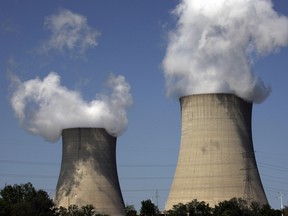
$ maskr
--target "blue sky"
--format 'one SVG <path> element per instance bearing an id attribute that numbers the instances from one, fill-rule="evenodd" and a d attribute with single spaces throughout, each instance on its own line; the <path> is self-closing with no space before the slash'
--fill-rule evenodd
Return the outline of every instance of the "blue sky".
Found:
<path id="1" fill-rule="evenodd" d="M 179 2 L 175 0 L 127 0 L 119 1 L 115 0 L 79 1 L 67 1 L 5 0 L 0 2 L 0 39 L 1 43 L 0 56 L 0 103 L 1 107 L 0 120 L 1 149 L 0 154 L 0 188 L 7 184 L 32 182 L 35 187 L 45 189 L 53 196 L 55 190 L 60 167 L 61 155 L 61 140 L 51 144 L 41 137 L 31 134 L 21 127 L 11 107 L 10 100 L 12 91 L 10 78 L 12 73 L 24 81 L 39 77 L 43 79 L 53 70 L 61 77 L 61 85 L 81 93 L 83 99 L 89 101 L 101 90 L 110 74 L 123 75 L 131 87 L 133 104 L 128 111 L 128 128 L 117 140 L 117 157 L 120 182 L 125 203 L 133 204 L 138 210 L 142 200 L 151 199 L 156 202 L 156 191 L 158 191 L 158 208 L 163 209 L 173 177 L 179 149 L 181 124 L 179 103 L 176 97 L 166 98 L 165 80 L 161 66 L 166 52 L 168 32 L 175 27 L 176 21 L 171 12 Z M 254 146 L 260 173 L 266 194 L 272 207 L 280 208 L 279 192 L 285 193 L 284 204 L 288 206 L 288 165 L 287 158 L 288 146 L 287 139 L 288 117 L 287 113 L 288 107 L 287 91 L 288 47 L 277 50 L 272 54 L 254 60 L 253 69 L 272 90 L 268 98 L 263 102 L 254 106 L 252 123 Z M 82 32 L 94 33 L 93 43 L 84 42 L 80 39 L 73 44 L 78 48 L 48 44 L 54 34 L 47 24 L 49 18 L 66 10 L 86 18 L 85 27 Z M 288 3 L 283 0 L 273 0 L 274 8 L 277 12 L 288 16 Z M 44 44 L 51 49 L 43 50 Z"/>

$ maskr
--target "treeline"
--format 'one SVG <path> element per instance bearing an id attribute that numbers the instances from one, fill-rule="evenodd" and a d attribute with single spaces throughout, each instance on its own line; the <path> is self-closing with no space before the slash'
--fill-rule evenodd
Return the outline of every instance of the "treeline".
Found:
<path id="1" fill-rule="evenodd" d="M 0 216 L 104 216 L 104 215 L 97 213 L 92 205 L 88 205 L 81 207 L 75 206 L 77 205 L 72 205 L 67 208 L 61 207 L 57 208 L 54 202 L 49 196 L 46 191 L 42 190 L 36 190 L 31 183 L 25 183 L 27 184 L 13 185 L 14 186 L 9 185 L 5 186 L 0 192 Z"/>
<path id="2" fill-rule="evenodd" d="M 181 203 L 173 206 L 170 210 L 160 213 L 156 206 L 149 200 L 142 201 L 142 206 L 140 211 L 140 215 L 151 216 L 157 215 L 166 216 L 288 216 L 288 207 L 284 207 L 283 211 L 271 208 L 268 204 L 261 206 L 257 203 L 253 202 L 249 204 L 244 200 L 240 198 L 232 198 L 231 200 L 219 202 L 215 207 L 211 207 L 206 203 L 202 201 L 195 199 L 185 204 Z M 136 214 L 130 214 L 126 211 L 128 216 L 136 216 Z"/>
<path id="3" fill-rule="evenodd" d="M 44 190 L 36 190 L 30 182 L 25 184 L 15 185 L 6 185 L 0 192 L 0 216 L 77 216 L 107 216 L 97 212 L 92 205 L 88 205 L 80 207 L 72 205 L 67 208 L 61 207 L 58 208 L 53 201 Z M 283 216 L 288 216 L 288 207 L 285 207 L 282 212 L 276 209 L 272 209 L 269 205 L 260 206 L 259 204 L 253 202 L 249 204 L 242 199 L 233 198 L 231 200 L 220 202 L 213 208 L 203 201 L 193 200 L 185 204 L 181 203 L 174 205 L 172 209 L 168 211 L 160 212 L 156 205 L 150 200 L 143 200 L 141 203 L 141 208 L 139 214 L 135 209 L 133 205 L 125 205 L 126 216 L 161 216 L 159 215 L 168 216 Z"/>
<path id="4" fill-rule="evenodd" d="M 225 201 L 220 202 L 213 208 L 203 201 L 193 200 L 191 202 L 184 204 L 180 203 L 176 205 L 174 205 L 172 209 L 168 211 L 166 215 L 173 216 L 231 216 L 281 216 L 282 214 L 281 210 L 276 210 L 271 208 L 268 204 L 262 206 L 255 202 L 249 204 L 244 200 L 240 198 L 232 198 L 231 200 Z M 288 208 L 285 208 L 286 214 L 283 210 L 283 215 L 288 216 Z"/>

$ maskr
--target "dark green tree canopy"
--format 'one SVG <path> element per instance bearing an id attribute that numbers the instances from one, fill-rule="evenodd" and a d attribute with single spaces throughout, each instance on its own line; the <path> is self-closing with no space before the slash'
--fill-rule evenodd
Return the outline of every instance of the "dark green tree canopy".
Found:
<path id="1" fill-rule="evenodd" d="M 201 215 L 205 216 L 209 216 L 213 215 L 211 213 L 212 209 L 209 206 L 209 205 L 202 201 L 203 202 L 200 202 L 196 199 L 192 200 L 192 201 L 185 204 L 181 203 L 178 204 L 173 206 L 172 210 L 169 210 L 168 213 L 169 215 L 174 216 L 187 216 L 188 213 L 190 215 L 188 216 Z"/>
<path id="2" fill-rule="evenodd" d="M 209 205 L 202 201 L 200 202 L 196 199 L 192 200 L 192 201 L 185 204 L 181 203 L 174 205 L 172 209 L 166 212 L 168 216 L 188 216 L 186 215 L 193 216 L 281 216 L 281 211 L 279 210 L 272 209 L 269 205 L 265 205 L 261 206 L 258 203 L 252 202 L 249 206 L 246 201 L 240 198 L 233 198 L 226 201 L 219 202 L 214 208 L 208 206 Z M 285 214 L 285 209 L 282 211 L 284 212 L 283 216 L 288 216 L 288 214 Z"/>
<path id="3" fill-rule="evenodd" d="M 19 216 L 50 216 L 54 215 L 56 209 L 55 205 L 46 192 L 42 190 L 37 190 L 33 187 L 31 183 L 25 183 L 27 184 L 13 185 L 14 186 L 9 185 L 5 186 L 0 192 L 0 215 Z"/>
<path id="4" fill-rule="evenodd" d="M 6 185 L 0 192 L 0 216 L 80 216 L 109 216 L 97 213 L 92 205 L 81 206 L 71 205 L 67 208 L 61 207 L 57 208 L 52 200 L 44 190 L 36 190 L 30 182 L 25 184 L 16 185 Z M 166 216 L 246 216 L 280 216 L 283 212 L 283 216 L 288 216 L 288 207 L 284 207 L 283 211 L 273 209 L 268 205 L 261 206 L 257 203 L 253 202 L 249 204 L 244 200 L 240 198 L 234 198 L 229 200 L 220 202 L 213 208 L 206 203 L 195 199 L 185 204 L 181 203 L 173 206 L 173 208 L 165 212 Z M 149 199 L 141 202 L 140 216 L 153 216 L 164 215 L 160 213 L 157 206 Z M 136 216 L 138 215 L 133 205 L 126 205 L 125 209 L 126 211 L 126 216 Z"/>
<path id="5" fill-rule="evenodd" d="M 125 208 L 126 216 L 137 216 L 137 211 L 135 209 L 134 205 L 126 205 Z"/>
<path id="6" fill-rule="evenodd" d="M 158 212 L 158 207 L 149 199 L 147 200 L 145 200 L 141 202 L 141 205 L 140 214 L 144 216 L 153 216 L 157 214 Z"/>

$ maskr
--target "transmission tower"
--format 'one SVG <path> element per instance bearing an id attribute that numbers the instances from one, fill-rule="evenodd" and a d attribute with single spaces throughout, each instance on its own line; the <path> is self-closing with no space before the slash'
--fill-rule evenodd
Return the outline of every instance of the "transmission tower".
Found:
<path id="1" fill-rule="evenodd" d="M 252 183 L 253 179 L 251 175 L 252 171 L 254 168 L 255 167 L 251 167 L 251 160 L 254 156 L 254 152 L 244 152 L 243 154 L 242 152 L 243 158 L 245 161 L 245 167 L 242 169 L 241 170 L 245 171 L 245 176 L 243 181 L 245 182 L 244 191 L 244 199 L 247 203 L 248 208 L 253 200 L 254 200 L 252 191 Z"/>

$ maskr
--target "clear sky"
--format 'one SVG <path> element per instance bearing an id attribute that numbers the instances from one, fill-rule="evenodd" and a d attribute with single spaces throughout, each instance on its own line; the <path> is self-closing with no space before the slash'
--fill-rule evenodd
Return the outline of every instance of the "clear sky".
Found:
<path id="1" fill-rule="evenodd" d="M 22 0 L 2 0 L 0 4 L 0 104 L 1 108 L 0 119 L 0 187 L 10 184 L 32 182 L 35 187 L 46 190 L 52 197 L 55 192 L 61 161 L 61 140 L 51 143 L 21 127 L 12 109 L 10 101 L 13 90 L 11 86 L 11 77 L 17 76 L 20 80 L 25 81 L 38 77 L 42 80 L 53 70 L 61 79 L 61 85 L 72 91 L 81 93 L 83 101 L 91 101 L 103 88 L 110 74 L 117 76 L 124 76 L 126 82 L 131 86 L 130 92 L 133 98 L 133 105 L 127 108 L 128 127 L 117 140 L 117 159 L 120 183 L 125 203 L 132 204 L 139 210 L 142 200 L 151 199 L 163 209 L 172 181 L 179 151 L 181 123 L 179 103 L 177 97 L 167 97 L 162 64 L 166 52 L 168 32 L 175 27 L 176 18 L 170 13 L 180 1 L 174 0 L 101 0 L 74 1 L 54 0 L 50 1 Z M 288 100 L 287 96 L 288 48 L 277 49 L 273 54 L 254 58 L 253 69 L 272 90 L 266 100 L 259 104 L 255 104 L 253 111 L 253 138 L 256 157 L 265 191 L 271 206 L 275 208 L 280 208 L 279 192 L 285 193 L 284 204 L 288 206 L 288 164 L 287 160 L 288 144 Z M 273 0 L 274 8 L 278 13 L 288 16 L 288 2 L 284 0 Z M 75 19 L 72 25 L 63 32 L 57 19 L 62 16 Z"/>

